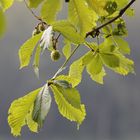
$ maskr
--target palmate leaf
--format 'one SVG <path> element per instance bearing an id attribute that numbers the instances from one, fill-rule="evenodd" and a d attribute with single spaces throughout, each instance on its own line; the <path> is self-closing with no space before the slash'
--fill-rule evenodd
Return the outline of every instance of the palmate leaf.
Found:
<path id="1" fill-rule="evenodd" d="M 71 22 L 72 23 L 77 26 L 78 29 L 83 37 L 85 37 L 87 32 L 91 31 L 96 25 L 96 22 L 98 18 L 97 14 L 92 10 L 90 9 L 89 8 L 85 0 L 70 0 L 69 4 L 69 8 L 68 13 L 69 11 L 68 15 L 69 13 L 68 17 L 69 16 L 68 18 Z"/>
<path id="2" fill-rule="evenodd" d="M 33 121 L 31 116 L 34 102 L 38 93 L 40 92 L 41 88 L 38 89 L 34 91 L 33 91 L 25 96 L 18 99 L 14 101 L 13 102 L 10 107 L 8 113 L 9 114 L 8 118 L 8 122 L 11 128 L 11 133 L 15 136 L 19 136 L 21 131 L 21 128 L 25 125 L 27 124 L 29 127 L 31 131 L 37 132 L 37 124 Z"/>
<path id="3" fill-rule="evenodd" d="M 9 8 L 13 5 L 14 1 L 15 0 L 0 0 L 0 7 L 2 7 L 3 11 L 7 10 Z"/>
<path id="4" fill-rule="evenodd" d="M 63 4 L 62 0 L 46 0 L 43 5 L 41 11 L 41 17 L 49 24 L 53 23 L 56 19 L 56 17 L 58 13 L 61 9 L 62 7 L 62 2 Z"/>
<path id="5" fill-rule="evenodd" d="M 73 43 L 78 44 L 82 44 L 84 42 L 84 38 L 79 34 L 77 32 L 74 26 L 67 20 L 61 20 L 59 21 L 58 21 L 52 24 L 54 31 L 60 32 L 65 38 Z"/>
<path id="6" fill-rule="evenodd" d="M 99 47 L 99 52 L 100 52 L 99 54 L 102 60 L 103 64 L 107 66 L 109 68 L 118 73 L 122 75 L 127 75 L 129 73 L 134 73 L 134 62 L 131 60 L 127 58 L 123 55 L 124 54 L 126 54 L 130 53 L 130 48 L 129 50 L 128 43 L 126 41 L 121 38 L 119 38 L 117 37 L 116 41 L 114 37 L 114 41 L 112 38 L 105 39 L 105 40 Z M 111 45 L 115 43 L 115 44 L 117 46 Z M 122 52 L 124 53 L 122 54 L 121 51 Z"/>
<path id="7" fill-rule="evenodd" d="M 19 52 L 20 65 L 20 69 L 21 68 L 25 67 L 29 65 L 30 61 L 33 51 L 41 37 L 42 33 L 41 33 L 37 35 L 32 37 L 32 38 L 29 39 L 20 47 Z"/>
<path id="8" fill-rule="evenodd" d="M 102 60 L 100 58 L 98 53 L 95 53 L 91 51 L 86 54 L 85 55 L 82 60 L 83 65 L 87 66 L 86 67 L 87 72 L 90 76 L 92 80 L 100 84 L 103 84 L 103 79 L 106 74 L 104 69 L 103 66 Z"/>
<path id="9" fill-rule="evenodd" d="M 34 105 L 33 110 L 32 116 L 34 121 L 37 122 L 39 129 L 43 126 L 44 121 L 50 109 L 52 99 L 51 98 L 51 94 L 50 96 L 48 84 L 46 84 L 40 91 L 36 98 Z"/>
<path id="10" fill-rule="evenodd" d="M 72 88 L 63 88 L 59 86 L 55 85 L 51 85 L 51 88 L 53 92 L 55 99 L 56 103 L 57 103 L 60 114 L 65 117 L 71 121 L 75 121 L 76 122 L 80 125 L 83 121 L 86 115 L 85 106 L 82 104 L 81 103 L 79 92 L 76 89 Z"/>

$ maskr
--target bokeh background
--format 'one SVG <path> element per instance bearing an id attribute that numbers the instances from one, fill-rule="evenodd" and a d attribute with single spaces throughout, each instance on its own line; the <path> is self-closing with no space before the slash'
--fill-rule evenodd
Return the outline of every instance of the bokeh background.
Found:
<path id="1" fill-rule="evenodd" d="M 136 11 L 135 17 L 130 18 L 126 18 L 129 33 L 129 37 L 127 39 L 131 47 L 132 52 L 130 57 L 135 61 L 135 67 L 136 75 L 131 74 L 125 77 L 116 74 L 108 70 L 108 74 L 105 79 L 105 84 L 101 85 L 97 84 L 91 80 L 89 76 L 84 72 L 83 77 L 83 81 L 78 87 L 82 97 L 82 102 L 85 103 L 87 110 L 87 116 L 84 122 L 81 126 L 79 131 L 77 131 L 75 123 L 71 123 L 60 115 L 58 111 L 55 103 L 53 103 L 50 111 L 48 115 L 43 128 L 38 135 L 30 132 L 29 132 L 28 128 L 25 127 L 22 132 L 22 137 L 14 138 L 10 133 L 10 129 L 7 123 L 7 113 L 11 102 L 15 99 L 19 97 L 23 96 L 27 93 L 43 85 L 47 79 L 51 77 L 64 60 L 63 57 L 58 63 L 53 63 L 50 59 L 50 55 L 47 51 L 41 58 L 40 81 L 35 76 L 31 66 L 27 68 L 19 70 L 18 50 L 21 44 L 30 37 L 33 29 L 37 22 L 31 14 L 25 7 L 24 3 L 15 3 L 13 7 L 6 12 L 7 22 L 7 31 L 4 37 L 0 41 L 0 140 L 69 140 L 86 140 L 84 139 L 91 140 L 140 140 L 140 71 L 140 55 L 139 51 L 140 43 L 140 8 L 140 1 L 136 1 L 135 5 L 133 6 Z M 84 48 L 80 48 L 78 53 L 79 55 L 86 51 Z M 65 8 L 60 17 L 65 16 Z M 72 60 L 76 59 L 75 55 Z M 64 44 L 60 44 L 60 48 Z"/>

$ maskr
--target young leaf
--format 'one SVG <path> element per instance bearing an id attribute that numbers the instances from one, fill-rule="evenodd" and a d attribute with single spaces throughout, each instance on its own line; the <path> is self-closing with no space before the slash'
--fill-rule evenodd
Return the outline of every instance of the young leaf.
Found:
<path id="1" fill-rule="evenodd" d="M 84 42 L 84 38 L 79 34 L 77 32 L 75 28 L 69 21 L 65 20 L 60 20 L 62 21 L 58 21 L 52 24 L 54 30 L 60 32 L 65 38 L 73 43 L 78 44 L 82 44 Z"/>
<path id="2" fill-rule="evenodd" d="M 81 124 L 83 121 L 86 115 L 85 108 L 86 107 L 82 104 L 81 103 L 79 92 L 76 89 L 72 88 L 67 88 L 65 89 L 59 86 L 55 85 L 51 85 L 51 88 L 53 92 L 55 99 L 56 103 L 57 103 L 60 114 L 65 117 L 71 121 L 74 121 L 78 123 L 79 124 Z"/>
<path id="3" fill-rule="evenodd" d="M 8 122 L 11 128 L 11 133 L 15 136 L 19 136 L 21 131 L 21 129 L 24 125 L 29 124 L 27 125 L 31 126 L 31 122 L 32 124 L 33 122 L 31 118 L 31 116 L 30 116 L 29 115 L 32 110 L 33 105 L 37 95 L 40 91 L 40 88 L 38 89 L 34 91 L 33 91 L 27 95 L 14 101 L 13 102 L 10 107 L 8 113 L 9 114 L 8 118 Z M 29 116 L 30 118 L 30 122 L 29 120 Z M 32 128 L 31 131 L 33 130 Z M 38 129 L 33 129 L 36 130 Z M 28 127 L 30 128 L 32 127 Z"/>
<path id="4" fill-rule="evenodd" d="M 58 85 L 64 88 L 71 88 L 71 84 L 67 81 L 65 80 L 54 80 L 54 84 Z"/>
<path id="5" fill-rule="evenodd" d="M 118 67 L 120 65 L 120 61 L 117 55 L 112 53 L 100 53 L 99 55 L 102 60 L 103 64 L 104 64 L 110 68 Z"/>
<path id="6" fill-rule="evenodd" d="M 32 8 L 36 8 L 45 0 L 29 0 L 29 6 Z"/>
<path id="7" fill-rule="evenodd" d="M 61 10 L 62 6 L 62 0 L 46 0 L 43 5 L 41 11 L 41 17 L 49 24 L 53 23 L 56 19 L 56 17 L 59 11 Z"/>
<path id="8" fill-rule="evenodd" d="M 108 14 L 106 10 L 105 11 L 105 7 L 107 0 L 86 0 L 90 8 L 91 7 L 95 12 L 96 10 L 96 13 L 100 16 L 106 16 Z"/>
<path id="9" fill-rule="evenodd" d="M 63 53 L 66 58 L 67 59 L 68 59 L 71 53 L 71 45 L 70 41 L 66 40 L 64 40 L 65 46 L 64 45 L 62 52 L 63 50 Z"/>
<path id="10" fill-rule="evenodd" d="M 127 58 L 120 53 L 119 55 L 118 53 L 119 60 L 120 58 L 120 63 L 119 67 L 118 67 L 111 69 L 118 73 L 122 75 L 127 75 L 129 73 L 135 73 L 134 68 L 134 62 L 131 60 Z"/>
<path id="11" fill-rule="evenodd" d="M 73 87 L 77 86 L 81 81 L 82 79 L 82 75 L 84 68 L 84 66 L 82 62 L 82 58 L 81 58 L 77 60 L 72 63 L 70 67 L 69 73 L 69 77 L 73 78 L 74 79 L 75 79 L 72 84 Z"/>
<path id="12" fill-rule="evenodd" d="M 41 47 L 39 45 L 36 49 L 35 56 L 34 57 L 33 66 L 35 74 L 39 80 L 39 67 L 40 59 Z"/>
<path id="13" fill-rule="evenodd" d="M 103 79 L 106 74 L 104 69 L 103 66 L 101 58 L 100 58 L 98 53 L 95 53 L 91 51 L 89 52 L 83 57 L 82 62 L 84 66 L 85 64 L 87 72 L 90 76 L 92 80 L 96 81 L 98 83 L 103 84 Z"/>
<path id="14" fill-rule="evenodd" d="M 130 50 L 128 42 L 127 42 L 123 39 L 122 38 L 117 36 L 113 36 L 114 39 L 116 43 L 119 48 L 120 52 L 124 53 L 125 54 L 130 54 Z"/>
<path id="15" fill-rule="evenodd" d="M 33 108 L 33 104 L 32 106 L 29 113 L 28 113 L 26 117 L 26 121 L 27 125 L 30 130 L 31 131 L 36 133 L 37 131 L 38 133 L 38 124 L 34 121 L 33 120 L 32 116 Z"/>
<path id="16" fill-rule="evenodd" d="M 103 84 L 104 83 L 103 79 L 105 75 L 106 77 L 106 73 L 103 67 L 101 71 L 101 72 L 97 74 L 91 73 L 89 73 L 91 78 L 91 79 L 100 84 Z"/>
<path id="17" fill-rule="evenodd" d="M 60 75 L 56 77 L 55 80 L 64 80 L 69 82 L 72 86 L 72 87 L 76 87 L 74 86 L 78 84 L 75 83 L 79 83 L 79 79 L 78 81 L 77 78 L 72 77 L 68 75 Z"/>
<path id="18" fill-rule="evenodd" d="M 92 10 L 90 9 L 89 8 L 86 2 L 84 1 L 86 0 L 70 0 L 69 5 L 69 19 L 71 22 L 72 23 L 75 25 L 76 25 L 80 32 L 83 37 L 85 37 L 87 32 L 91 31 L 96 25 L 96 22 L 98 18 L 97 14 Z"/>
<path id="19" fill-rule="evenodd" d="M 51 96 L 49 92 L 49 88 L 47 83 L 40 91 L 36 98 L 34 105 L 32 116 L 34 121 L 37 122 L 39 129 L 43 126 L 44 121 L 50 109 L 51 103 L 51 99 L 52 101 Z"/>
<path id="20" fill-rule="evenodd" d="M 103 66 L 102 61 L 99 55 L 100 54 L 97 54 L 93 56 L 92 59 L 86 67 L 89 74 L 90 73 L 92 75 L 96 75 L 100 73 L 101 71 Z"/>
<path id="21" fill-rule="evenodd" d="M 29 65 L 32 54 L 34 49 L 41 37 L 42 33 L 39 34 L 35 36 L 34 36 L 28 40 L 20 47 L 19 52 L 20 65 L 20 69 L 21 68 L 25 67 Z"/>

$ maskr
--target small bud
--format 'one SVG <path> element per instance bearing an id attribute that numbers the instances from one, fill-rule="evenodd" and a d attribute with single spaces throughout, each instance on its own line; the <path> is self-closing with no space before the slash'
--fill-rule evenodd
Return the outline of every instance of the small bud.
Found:
<path id="1" fill-rule="evenodd" d="M 39 30 L 35 28 L 32 33 L 32 36 L 34 36 L 40 33 L 40 31 Z"/>
<path id="2" fill-rule="evenodd" d="M 43 24 L 39 24 L 38 28 L 40 32 L 41 31 L 44 31 L 45 30 L 45 26 Z"/>
<path id="3" fill-rule="evenodd" d="M 58 50 L 53 50 L 51 53 L 51 58 L 53 61 L 57 61 L 60 57 L 60 54 Z"/>

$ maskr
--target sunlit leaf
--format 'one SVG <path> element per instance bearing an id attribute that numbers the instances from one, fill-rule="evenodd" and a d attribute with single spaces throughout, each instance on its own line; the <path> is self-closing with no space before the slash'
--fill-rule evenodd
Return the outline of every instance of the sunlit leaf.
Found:
<path id="1" fill-rule="evenodd" d="M 14 101 L 13 102 L 10 107 L 9 110 L 8 122 L 11 128 L 11 133 L 15 136 L 19 136 L 21 131 L 21 129 L 24 125 L 28 124 L 30 129 L 37 132 L 37 129 L 35 128 L 33 129 L 33 126 L 30 126 L 34 123 L 33 122 L 30 115 L 31 115 L 32 108 L 37 95 L 39 93 L 40 89 L 40 88 L 38 89 L 34 91 L 33 91 L 25 96 L 18 99 Z M 34 127 L 36 127 L 36 124 L 33 125 L 35 125 Z"/>
<path id="2" fill-rule="evenodd" d="M 19 51 L 20 67 L 21 68 L 28 66 L 30 62 L 31 57 L 33 53 L 33 51 L 41 37 L 42 34 L 37 34 L 39 35 L 34 36 L 26 41 L 20 48 Z"/>
<path id="3" fill-rule="evenodd" d="M 86 114 L 85 110 L 85 106 L 82 104 L 81 103 L 79 92 L 75 89 L 73 88 L 69 88 L 65 89 L 59 86 L 53 85 L 51 85 L 52 90 L 54 94 L 55 100 L 58 106 L 59 111 L 61 114 L 61 115 L 65 117 L 71 121 L 74 121 L 78 123 L 79 124 L 81 124 L 82 123 L 84 119 Z"/>

